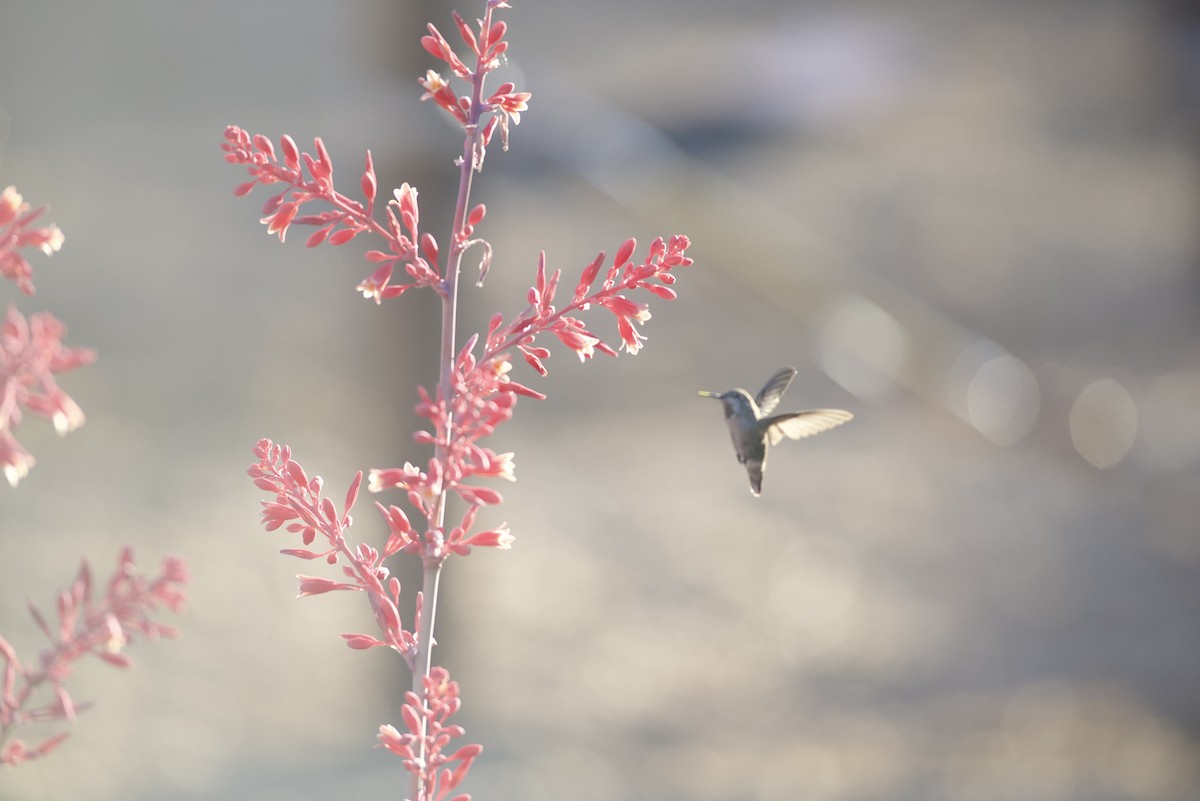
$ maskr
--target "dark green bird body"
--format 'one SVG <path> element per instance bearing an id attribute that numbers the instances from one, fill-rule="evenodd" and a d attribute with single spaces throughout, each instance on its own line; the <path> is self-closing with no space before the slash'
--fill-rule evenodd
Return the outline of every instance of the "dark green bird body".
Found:
<path id="1" fill-rule="evenodd" d="M 701 391 L 700 396 L 718 399 L 722 402 L 727 424 L 738 460 L 747 469 L 752 493 L 760 496 L 769 445 L 774 445 L 784 438 L 799 439 L 819 433 L 849 421 L 854 416 L 845 410 L 821 409 L 771 415 L 796 374 L 795 368 L 785 367 L 776 372 L 754 398 L 745 389 L 735 388 L 720 393 Z"/>

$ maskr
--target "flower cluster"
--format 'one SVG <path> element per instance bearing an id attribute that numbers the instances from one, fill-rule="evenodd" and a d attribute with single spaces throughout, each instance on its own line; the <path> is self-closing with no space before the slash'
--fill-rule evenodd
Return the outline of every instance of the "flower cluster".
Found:
<path id="1" fill-rule="evenodd" d="M 35 290 L 32 281 L 32 268 L 20 252 L 22 248 L 35 248 L 50 256 L 60 249 L 64 241 L 63 233 L 53 224 L 43 227 L 34 227 L 33 223 L 49 209 L 45 206 L 32 210 L 13 186 L 7 186 L 0 195 L 0 276 L 14 281 L 22 292 L 32 295 Z"/>
<path id="2" fill-rule="evenodd" d="M 164 559 L 161 575 L 151 578 L 134 573 L 133 551 L 126 546 L 119 554 L 117 568 L 98 599 L 93 599 L 93 579 L 85 561 L 69 589 L 61 593 L 57 601 L 57 625 L 51 625 L 37 607 L 30 605 L 30 612 L 37 626 L 52 644 L 41 653 L 37 667 L 23 665 L 12 646 L 0 636 L 0 657 L 4 661 L 0 695 L 0 765 L 14 766 L 46 755 L 69 736 L 60 732 L 32 748 L 19 739 L 10 739 L 17 726 L 30 721 L 71 720 L 87 705 L 75 704 L 64 686 L 76 663 L 89 654 L 122 669 L 134 664 L 124 649 L 140 636 L 149 640 L 178 637 L 176 628 L 152 620 L 148 614 L 161 606 L 179 613 L 186 602 L 186 586 L 190 581 L 185 561 L 175 556 Z M 44 685 L 53 697 L 39 705 L 33 705 L 33 694 Z"/>
<path id="3" fill-rule="evenodd" d="M 465 745 L 448 754 L 446 750 L 452 740 L 464 735 L 461 725 L 448 724 L 448 719 L 457 712 L 461 704 L 458 683 L 449 679 L 449 674 L 444 668 L 436 667 L 422 679 L 423 698 L 412 692 L 407 692 L 402 710 L 402 718 L 408 731 L 403 734 L 393 725 L 381 725 L 378 735 L 380 744 L 403 759 L 407 769 L 420 777 L 421 794 L 413 801 L 440 801 L 461 783 L 475 758 L 482 752 L 482 746 L 474 744 Z M 469 795 L 457 795 L 450 801 L 469 801 Z M 457 762 L 454 768 L 448 766 Z"/>
<path id="4" fill-rule="evenodd" d="M 464 483 L 475 476 L 515 480 L 512 453 L 499 454 L 479 444 L 479 440 L 493 433 L 498 426 L 512 417 L 518 394 L 540 399 L 545 396 L 510 379 L 510 352 L 517 349 L 542 376 L 548 372 L 543 362 L 551 351 L 535 343 L 539 333 L 550 332 L 585 361 L 597 351 L 615 356 L 617 351 L 572 315 L 598 305 L 615 316 L 622 348 L 635 355 L 645 338 L 634 326 L 650 318 L 647 305 L 629 300 L 622 292 L 643 288 L 665 299 L 674 299 L 672 268 L 693 263 L 684 253 L 690 243 L 685 236 L 672 236 L 669 242 L 656 239 L 643 263 L 630 262 L 637 242 L 629 238 L 618 250 L 599 289 L 592 291 L 606 256 L 603 252 L 583 271 L 571 302 L 559 311 L 553 304 L 562 271 L 546 276 L 545 253 L 540 256 L 535 283 L 527 293 L 529 307 L 507 325 L 499 313 L 490 322 L 482 359 L 472 355 L 479 336 L 473 336 L 456 358 L 450 404 L 439 395 L 435 401 L 423 387 L 415 411 L 432 423 L 432 431 L 420 431 L 415 438 L 419 443 L 446 444 L 444 458 L 431 458 L 425 472 L 407 462 L 403 467 L 371 470 L 368 488 L 374 493 L 394 486 L 405 490 L 411 503 L 433 523 L 437 499 L 444 490 L 452 490 L 470 505 L 462 523 L 446 541 L 455 553 L 468 553 L 470 544 L 485 544 L 475 537 L 458 541 L 454 533 L 469 531 L 478 506 L 500 504 L 503 496 L 493 488 Z M 491 543 L 505 547 L 512 541 L 504 528 L 504 543 Z"/>
<path id="5" fill-rule="evenodd" d="M 49 313 L 36 313 L 27 320 L 14 306 L 10 306 L 0 329 L 0 466 L 10 484 L 15 487 L 35 462 L 34 457 L 11 434 L 22 418 L 22 409 L 49 419 L 58 433 L 64 435 L 84 423 L 84 415 L 77 403 L 58 386 L 53 375 L 92 363 L 96 357 L 92 349 L 67 347 L 61 343 L 67 327 Z"/>
<path id="6" fill-rule="evenodd" d="M 504 150 L 508 148 L 509 124 L 519 125 L 521 112 L 526 111 L 531 93 L 517 92 L 514 84 L 506 82 L 484 100 L 479 91 L 471 98 L 459 97 L 448 82 L 436 71 L 430 70 L 419 81 L 425 91 L 422 100 L 431 99 L 450 114 L 468 133 L 472 155 L 471 166 L 476 171 L 481 170 L 485 151 L 496 130 L 500 129 Z M 429 34 L 421 39 L 422 46 L 433 56 L 447 63 L 454 75 L 470 84 L 473 89 L 482 90 L 482 82 L 476 79 L 499 67 L 509 44 L 503 39 L 508 27 L 502 20 L 491 24 L 481 21 L 478 36 L 456 10 L 453 16 L 461 38 L 475 57 L 476 65 L 473 69 L 464 62 L 434 25 L 428 25 Z M 481 112 L 491 113 L 482 130 L 475 135 Z M 494 8 L 508 7 L 506 2 L 491 0 L 488 11 Z"/>
<path id="7" fill-rule="evenodd" d="M 69 348 L 61 343 L 67 327 L 48 313 L 33 314 L 28 320 L 11 304 L 0 326 L 0 467 L 9 483 L 15 487 L 35 463 L 34 457 L 14 438 L 13 431 L 22 419 L 23 410 L 49 419 L 61 436 L 83 424 L 84 416 L 78 404 L 59 387 L 52 376 L 95 361 L 95 351 L 82 348 Z M 11 185 L 0 193 L 0 276 L 10 279 L 26 294 L 34 294 L 31 267 L 19 250 L 36 247 L 49 256 L 61 248 L 63 236 L 57 226 L 34 227 L 33 223 L 47 211 L 47 206 L 32 210 Z"/>
<path id="8" fill-rule="evenodd" d="M 431 457 L 427 471 L 422 471 L 407 462 L 402 468 L 375 469 L 370 472 L 369 489 L 375 493 L 391 487 L 405 488 L 410 502 L 430 521 L 434 521 L 437 499 L 446 490 L 452 490 L 472 506 L 502 503 L 501 493 L 487 487 L 465 483 L 467 479 L 488 477 L 515 480 L 512 453 L 499 454 L 478 444 L 478 440 L 494 432 L 499 425 L 512 417 L 518 393 L 541 398 L 540 394 L 508 378 L 511 365 L 506 357 L 496 357 L 479 364 L 471 353 L 478 337 L 473 337 L 455 361 L 450 403 L 439 394 L 435 401 L 423 387 L 418 387 L 420 399 L 415 412 L 430 421 L 433 431 L 418 431 L 414 437 L 419 443 L 446 444 L 444 457 Z"/>
<path id="9" fill-rule="evenodd" d="M 227 162 L 245 165 L 253 180 L 239 185 L 234 192 L 239 196 L 249 193 L 256 185 L 285 184 L 288 188 L 268 199 L 263 207 L 261 222 L 267 226 L 267 232 L 284 241 L 292 223 L 318 228 L 307 240 L 306 247 L 315 247 L 328 241 L 331 245 L 345 245 L 361 233 L 370 231 L 382 237 L 387 243 L 386 251 L 373 250 L 367 253 L 367 260 L 380 264 L 358 289 L 378 303 L 384 299 L 396 297 L 413 286 L 435 286 L 440 279 L 430 262 L 436 265 L 438 254 L 436 241 L 428 235 L 421 238 L 415 190 L 407 184 L 394 191 L 394 198 L 385 205 L 386 224 L 374 219 L 377 183 L 371 155 L 367 152 L 365 168 L 360 180 L 365 202 L 356 201 L 333 189 L 333 164 L 321 139 L 314 139 L 316 156 L 301 151 L 290 136 L 284 135 L 280 141 L 283 159 L 281 164 L 270 139 L 261 135 L 252 135 L 237 126 L 227 126 L 223 148 Z M 317 200 L 324 201 L 331 209 L 312 214 L 299 215 L 302 205 Z M 401 264 L 412 279 L 410 284 L 392 285 L 391 280 L 397 264 Z"/>
<path id="10" fill-rule="evenodd" d="M 528 292 L 528 309 L 505 327 L 501 315 L 495 315 L 490 323 L 485 357 L 493 357 L 514 346 L 524 355 L 527 362 L 543 376 L 547 372 L 542 360 L 549 356 L 548 348 L 534 346 L 535 335 L 548 330 L 584 361 L 598 350 L 608 355 L 616 355 L 616 351 L 587 329 L 572 313 L 587 310 L 594 305 L 606 308 L 616 319 L 622 347 L 630 354 L 637 354 L 646 338 L 633 325 L 643 323 L 651 317 L 647 305 L 629 300 L 622 292 L 643 289 L 663 299 L 672 300 L 677 294 L 670 287 L 676 280 L 672 268 L 689 266 L 694 262 L 684 254 L 691 243 L 686 236 L 674 235 L 666 242 L 661 238 L 654 241 L 645 260 L 639 264 L 630 260 L 636 248 L 636 239 L 630 238 L 622 244 L 607 272 L 600 289 L 591 292 L 605 259 L 603 251 L 583 271 L 570 304 L 558 311 L 553 304 L 562 271 L 557 271 L 548 278 L 545 269 L 545 254 L 541 254 L 535 283 Z"/>
<path id="11" fill-rule="evenodd" d="M 298 574 L 301 597 L 342 590 L 363 591 L 367 593 L 383 638 L 357 634 L 343 634 L 351 648 L 391 647 L 403 656 L 412 667 L 416 649 L 416 635 L 403 627 L 398 607 L 401 588 L 399 580 L 391 576 L 383 561 L 409 544 L 407 520 L 399 510 L 392 534 L 381 553 L 365 543 L 353 548 L 344 534 L 353 522 L 349 512 L 357 499 L 362 477 L 361 471 L 352 481 L 340 514 L 332 500 L 322 495 L 323 482 L 319 475 L 310 479 L 300 465 L 292 459 L 290 449 L 263 438 L 253 449 L 260 461 L 248 470 L 257 487 L 274 494 L 274 500 L 261 502 L 264 527 L 270 532 L 284 526 L 288 532 L 301 534 L 304 545 L 312 545 L 319 532 L 328 546 L 320 551 L 303 548 L 282 549 L 282 553 L 306 560 L 323 558 L 331 565 L 345 559 L 343 573 L 351 581 L 345 582 Z M 419 609 L 415 625 L 420 623 Z"/>

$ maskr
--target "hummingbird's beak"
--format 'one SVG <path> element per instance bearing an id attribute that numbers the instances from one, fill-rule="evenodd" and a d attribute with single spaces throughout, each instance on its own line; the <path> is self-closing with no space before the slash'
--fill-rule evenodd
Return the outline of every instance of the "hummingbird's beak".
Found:
<path id="1" fill-rule="evenodd" d="M 701 397 L 715 398 L 719 398 L 721 394 L 707 391 L 698 391 L 698 395 Z"/>

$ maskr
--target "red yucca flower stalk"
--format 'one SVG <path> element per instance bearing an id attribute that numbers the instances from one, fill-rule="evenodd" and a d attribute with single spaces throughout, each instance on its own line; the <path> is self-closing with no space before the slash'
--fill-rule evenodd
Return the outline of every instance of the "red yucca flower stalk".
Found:
<path id="1" fill-rule="evenodd" d="M 379 630 L 376 634 L 343 634 L 350 648 L 390 647 L 404 658 L 412 674 L 412 688 L 401 711 L 402 726 L 382 725 L 377 736 L 381 745 L 401 757 L 413 777 L 412 800 L 440 800 L 461 783 L 481 746 L 449 747 L 464 731 L 448 721 L 460 707 L 459 689 L 446 670 L 431 663 L 439 573 L 449 555 L 468 555 L 473 547 L 509 548 L 514 540 L 505 524 L 485 529 L 476 526 L 481 508 L 501 504 L 502 496 L 487 479 L 514 479 L 513 453 L 496 453 L 481 443 L 512 415 L 518 396 L 545 397 L 511 377 L 515 353 L 542 376 L 551 351 L 537 340 L 549 333 L 585 361 L 598 352 L 615 356 L 619 348 L 637 354 L 645 339 L 638 329 L 651 316 L 646 303 L 630 298 L 639 289 L 666 300 L 674 299 L 675 268 L 690 266 L 686 236 L 656 239 L 639 259 L 634 238 L 621 243 L 610 261 L 603 252 L 584 268 L 568 299 L 559 300 L 560 270 L 549 271 L 542 253 L 524 310 L 507 317 L 497 312 L 483 331 L 471 335 L 461 348 L 456 343 L 459 279 L 464 253 L 474 247 L 480 255 L 477 285 L 481 287 L 493 260 L 492 247 L 475 233 L 487 213 L 483 205 L 470 206 L 471 185 L 498 133 L 503 148 L 531 98 L 509 82 L 485 91 L 486 77 L 504 64 L 507 24 L 494 18 L 498 9 L 510 7 L 502 0 L 487 0 L 484 16 L 473 26 L 456 13 L 452 16 L 467 53 L 462 58 L 433 24 L 421 41 L 426 51 L 449 67 L 449 78 L 431 69 L 419 80 L 424 96 L 452 116 L 464 132 L 455 215 L 444 245 L 421 227 L 417 189 L 405 183 L 377 209 L 377 181 L 369 151 L 359 180 L 360 200 L 335 190 L 332 159 L 320 139 L 314 139 L 314 153 L 302 152 L 291 137 L 283 136 L 277 149 L 269 139 L 232 126 L 225 131 L 225 160 L 245 167 L 250 178 L 234 192 L 243 196 L 259 185 L 280 187 L 262 208 L 262 223 L 283 241 L 293 224 L 312 227 L 306 245 L 343 244 L 365 234 L 380 243 L 365 255 L 372 268 L 356 289 L 379 305 L 418 287 L 435 292 L 442 305 L 439 381 L 434 391 L 419 386 L 416 412 L 429 423 L 414 439 L 434 449 L 428 461 L 369 471 L 369 491 L 402 490 L 410 509 L 375 503 L 389 534 L 382 548 L 350 543 L 346 535 L 363 476 L 357 473 L 340 505 L 325 494 L 321 477 L 309 477 L 287 447 L 263 438 L 253 449 L 258 461 L 248 470 L 258 487 L 272 495 L 263 505 L 262 521 L 268 530 L 282 528 L 301 537 L 303 546 L 282 551 L 298 558 L 344 564 L 339 579 L 299 575 L 301 596 L 344 590 L 365 592 Z M 383 562 L 400 551 L 422 559 L 424 582 L 409 623 L 399 612 L 400 584 Z M 614 348 L 577 316 L 595 306 L 615 316 L 617 339 Z M 451 495 L 464 507 L 456 525 L 446 523 Z M 423 520 L 414 526 L 411 512 Z"/>

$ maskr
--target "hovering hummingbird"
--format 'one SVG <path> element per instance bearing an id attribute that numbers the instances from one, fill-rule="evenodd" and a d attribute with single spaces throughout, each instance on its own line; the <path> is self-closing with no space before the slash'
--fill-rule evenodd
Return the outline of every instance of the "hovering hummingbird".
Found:
<path id="1" fill-rule="evenodd" d="M 827 430 L 853 419 L 850 412 L 834 409 L 821 409 L 768 416 L 777 406 L 797 372 L 793 367 L 784 367 L 775 373 L 753 399 L 745 389 L 735 388 L 720 393 L 700 391 L 699 396 L 718 399 L 722 402 L 727 423 L 738 460 L 747 470 L 753 495 L 759 497 L 766 463 L 768 444 L 775 445 L 784 438 L 801 439 Z"/>

